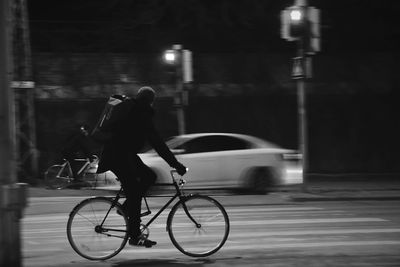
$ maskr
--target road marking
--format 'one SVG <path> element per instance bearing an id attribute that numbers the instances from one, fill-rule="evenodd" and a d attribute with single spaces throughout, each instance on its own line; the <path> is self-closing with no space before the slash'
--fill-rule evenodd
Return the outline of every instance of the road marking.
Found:
<path id="1" fill-rule="evenodd" d="M 400 245 L 400 241 L 394 240 L 380 240 L 376 241 L 374 240 L 370 241 L 366 240 L 367 241 L 343 241 L 325 242 L 297 243 L 265 244 L 232 244 L 228 241 L 221 249 L 220 252 L 226 251 L 243 250 L 277 249 L 287 248 L 298 248 L 296 249 L 313 248 L 351 246 L 396 246 Z M 170 254 L 175 252 L 177 254 L 181 255 L 181 253 L 175 248 L 170 243 L 168 248 L 158 248 L 154 247 L 150 249 L 146 248 L 130 247 L 126 246 L 124 250 L 120 252 L 119 256 L 128 255 L 134 253 L 138 255 L 149 254 L 166 253 Z M 50 252 L 64 251 L 64 248 L 47 248 L 27 249 L 22 250 L 25 254 L 43 252 L 43 251 Z"/>
<path id="2" fill-rule="evenodd" d="M 48 252 L 52 252 L 65 251 L 65 249 L 63 248 L 53 248 L 45 247 L 47 248 L 41 247 L 43 248 L 29 249 L 23 249 L 24 254 L 33 253 Z"/>
<path id="3" fill-rule="evenodd" d="M 264 220 L 250 221 L 246 220 L 240 221 L 231 221 L 229 225 L 234 226 L 264 225 L 266 225 L 279 224 L 277 225 L 286 224 L 303 224 L 322 223 L 367 222 L 381 222 L 388 221 L 383 219 L 377 218 L 328 218 L 326 219 L 298 219 L 276 220 Z M 294 235 L 297 233 L 302 233 L 303 235 L 310 234 L 320 234 L 351 233 L 376 233 L 395 232 L 399 232 L 400 229 L 395 228 L 393 229 L 349 229 L 337 230 L 333 229 L 321 230 L 315 230 L 307 231 L 309 230 L 297 231 L 275 231 L 270 233 L 278 235 Z M 29 229 L 24 229 L 20 232 L 25 235 L 45 234 L 65 232 L 67 227 L 45 227 L 47 228 Z M 158 229 L 167 227 L 165 223 L 155 223 L 150 226 L 150 229 Z M 79 231 L 85 232 L 89 229 L 86 227 L 75 227 L 74 231 L 78 232 Z M 178 227 L 186 226 L 186 224 L 180 224 L 178 223 L 173 226 Z M 214 225 L 223 224 L 222 222 L 215 222 Z M 269 233 L 267 232 L 263 232 L 262 234 Z"/>
<path id="4" fill-rule="evenodd" d="M 262 232 L 254 233 L 231 233 L 229 237 L 250 237 L 271 236 L 286 236 L 309 235 L 319 235 L 342 234 L 357 234 L 361 233 L 365 234 L 386 233 L 400 233 L 400 228 L 373 229 L 337 229 L 315 230 L 298 230 L 294 231 L 290 230 L 280 231 Z"/>
<path id="5" fill-rule="evenodd" d="M 341 241 L 327 242 L 297 243 L 269 244 L 242 244 L 232 245 L 228 242 L 221 248 L 220 252 L 226 251 L 239 250 L 251 250 L 270 249 L 295 248 L 299 249 L 308 248 L 333 247 L 348 246 L 394 246 L 400 245 L 400 241 L 394 240 L 381 240 L 379 241 Z M 174 247 L 166 248 L 156 248 L 154 247 L 150 249 L 140 248 L 129 248 L 124 250 L 119 254 L 123 255 L 136 254 L 141 255 L 145 254 L 170 253 L 176 252 L 180 254 L 178 250 Z"/>
<path id="6" fill-rule="evenodd" d="M 264 245 L 256 244 L 229 245 L 227 242 L 223 248 L 225 250 L 260 249 L 261 246 L 266 249 L 281 248 L 306 248 L 325 247 L 348 246 L 370 246 L 393 245 L 400 245 L 400 241 L 396 240 L 377 240 L 379 241 L 373 240 L 370 241 L 366 240 L 361 241 L 343 241 L 321 242 L 315 242 L 307 243 L 301 242 L 296 244 L 294 243 L 269 244 Z"/>
<path id="7" fill-rule="evenodd" d="M 382 222 L 387 221 L 387 220 L 379 218 L 366 218 L 350 217 L 348 218 L 323 218 L 301 219 L 290 219 L 270 220 L 266 220 L 248 221 L 250 220 L 242 221 L 233 221 L 232 220 L 231 225 L 270 225 L 275 224 L 279 225 L 288 224 L 305 224 L 328 223 L 336 223 L 359 222 Z"/>
<path id="8" fill-rule="evenodd" d="M 255 212 L 260 212 L 265 211 L 265 212 L 288 211 L 307 211 L 320 210 L 324 210 L 323 208 L 315 207 L 283 207 L 279 208 L 275 207 L 271 208 L 249 207 L 247 208 L 228 208 L 225 210 L 229 213 Z M 28 222 L 42 220 L 52 220 L 65 219 L 65 217 L 69 218 L 69 212 L 53 215 L 31 215 L 27 216 L 22 219 L 23 222 Z M 160 216 L 164 215 L 165 216 L 169 215 L 168 214 L 168 209 L 167 211 L 161 214 Z M 205 210 L 201 210 L 205 212 L 210 211 L 212 211 L 207 209 Z"/>
<path id="9" fill-rule="evenodd" d="M 232 212 L 256 212 L 265 211 L 267 212 L 272 211 L 270 212 L 277 211 L 303 211 L 320 210 L 324 210 L 324 208 L 316 207 L 273 207 L 269 208 L 265 207 L 266 208 L 260 207 L 250 207 L 246 208 L 226 208 L 227 213 Z"/>

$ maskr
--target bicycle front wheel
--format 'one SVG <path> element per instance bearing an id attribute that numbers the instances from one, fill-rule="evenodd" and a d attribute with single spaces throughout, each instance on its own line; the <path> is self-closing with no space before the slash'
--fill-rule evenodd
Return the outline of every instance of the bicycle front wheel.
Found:
<path id="1" fill-rule="evenodd" d="M 218 251 L 224 244 L 228 237 L 230 228 L 228 215 L 222 205 L 214 199 L 210 197 L 198 195 L 194 195 L 180 201 L 172 208 L 167 221 L 167 229 L 171 240 L 175 247 L 183 253 L 189 256 L 196 257 L 203 257 L 208 256 Z"/>
<path id="2" fill-rule="evenodd" d="M 69 242 L 74 250 L 81 256 L 90 260 L 103 260 L 108 259 L 118 254 L 126 244 L 128 239 L 127 226 L 127 217 L 119 214 L 124 214 L 120 204 L 114 205 L 112 199 L 104 197 L 95 197 L 83 201 L 76 206 L 70 214 L 67 226 L 67 234 Z"/>
<path id="3" fill-rule="evenodd" d="M 70 175 L 67 170 L 63 165 L 54 165 L 50 167 L 49 167 L 45 173 L 45 183 L 48 188 L 55 189 L 61 189 L 65 187 L 70 183 L 71 179 Z"/>

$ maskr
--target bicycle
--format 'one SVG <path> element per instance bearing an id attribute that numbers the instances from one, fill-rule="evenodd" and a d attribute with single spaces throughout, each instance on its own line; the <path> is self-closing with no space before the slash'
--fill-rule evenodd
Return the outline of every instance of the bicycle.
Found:
<path id="1" fill-rule="evenodd" d="M 179 199 L 172 207 L 167 218 L 166 229 L 173 244 L 183 254 L 193 257 L 205 257 L 217 252 L 225 243 L 229 235 L 230 227 L 228 215 L 223 206 L 217 201 L 209 196 L 194 194 L 185 194 L 182 187 L 186 182 L 182 177 L 178 180 L 175 176 L 177 170 L 171 170 L 172 183 L 156 184 L 174 186 L 176 192 L 164 206 L 160 208 L 156 214 L 150 218 L 146 224 L 141 224 L 141 231 L 146 239 L 150 234 L 149 226 L 175 199 Z M 122 187 L 115 197 L 94 197 L 86 199 L 75 206 L 71 212 L 67 224 L 67 234 L 68 240 L 73 249 L 81 256 L 90 260 L 104 260 L 112 258 L 124 248 L 129 238 L 127 231 L 128 219 L 119 202 L 122 192 Z M 147 210 L 141 213 L 142 217 L 152 214 L 145 196 L 144 200 Z"/>
<path id="2" fill-rule="evenodd" d="M 53 165 L 48 168 L 44 174 L 44 181 L 47 187 L 51 189 L 61 189 L 65 188 L 74 183 L 74 179 L 73 174 L 70 163 L 67 159 L 63 158 L 63 163 Z M 75 161 L 82 161 L 82 166 L 77 173 L 80 176 L 82 176 L 83 180 L 88 181 L 95 177 L 96 172 L 98 164 L 98 157 L 94 155 L 94 159 L 92 162 L 88 159 L 75 159 Z"/>

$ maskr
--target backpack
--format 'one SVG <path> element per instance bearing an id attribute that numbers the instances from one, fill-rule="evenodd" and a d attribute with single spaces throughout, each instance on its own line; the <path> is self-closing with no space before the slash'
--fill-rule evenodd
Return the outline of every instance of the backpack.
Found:
<path id="1" fill-rule="evenodd" d="M 112 138 L 114 132 L 118 127 L 127 117 L 132 106 L 132 103 L 130 98 L 123 95 L 113 95 L 109 97 L 109 98 L 101 114 L 97 123 L 92 131 L 91 136 L 95 141 L 102 143 L 106 142 Z"/>

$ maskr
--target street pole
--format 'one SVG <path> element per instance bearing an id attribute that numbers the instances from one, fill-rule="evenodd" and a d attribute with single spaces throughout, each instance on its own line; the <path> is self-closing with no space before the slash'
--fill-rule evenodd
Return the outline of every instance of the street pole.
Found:
<path id="1" fill-rule="evenodd" d="M 21 262 L 20 219 L 22 216 L 22 210 L 26 203 L 27 184 L 18 184 L 16 175 L 15 126 L 15 111 L 14 92 L 10 87 L 12 72 L 12 52 L 11 37 L 12 21 L 10 17 L 10 0 L 0 0 L 0 100 L 0 230 L 0 266 L 12 266 L 18 267 L 22 266 Z"/>
<path id="2" fill-rule="evenodd" d="M 0 85 L 0 230 L 0 266 L 21 266 L 21 261 L 19 231 L 19 221 L 15 219 L 13 212 L 9 208 L 8 203 L 9 201 L 8 186 L 16 180 L 15 166 L 14 140 L 15 133 L 13 130 L 15 124 L 13 106 L 13 92 L 10 88 L 11 72 L 11 25 L 9 0 L 2 0 L 0 3 Z"/>
<path id="3" fill-rule="evenodd" d="M 180 45 L 174 45 L 174 48 L 177 52 L 178 59 L 178 63 L 176 66 L 176 99 L 177 111 L 178 127 L 178 131 L 179 135 L 181 135 L 185 134 L 186 130 L 185 119 L 185 115 L 183 99 L 183 63 L 183 53 L 182 46 Z"/>
<path id="4" fill-rule="evenodd" d="M 307 132 L 306 83 L 306 79 L 312 78 L 311 60 L 311 56 L 320 51 L 320 13 L 319 9 L 307 5 L 307 0 L 295 0 L 295 4 L 281 11 L 281 37 L 289 41 L 297 41 L 297 54 L 293 62 L 292 78 L 296 79 L 298 112 L 298 147 L 300 155 L 300 163 L 302 167 L 303 190 L 307 192 L 309 164 Z"/>
<path id="5" fill-rule="evenodd" d="M 296 82 L 297 89 L 298 107 L 298 124 L 299 122 L 298 131 L 298 143 L 299 149 L 301 156 L 300 161 L 302 168 L 303 187 L 303 191 L 307 191 L 308 180 L 307 177 L 308 168 L 307 131 L 307 117 L 306 100 L 306 96 L 305 75 L 302 75 Z M 305 56 L 303 45 L 303 41 L 302 40 L 298 42 L 298 56 L 300 59 L 303 73 L 305 72 L 304 65 L 305 60 L 304 56 Z"/>
<path id="6" fill-rule="evenodd" d="M 186 133 L 185 116 L 184 106 L 183 101 L 183 83 L 182 78 L 181 80 L 182 75 L 179 75 L 177 79 L 178 80 L 177 83 L 176 88 L 177 86 L 177 94 L 178 94 L 177 98 L 179 98 L 177 106 L 177 111 L 178 127 L 178 131 L 179 135 L 182 135 Z M 180 70 L 183 68 L 179 68 L 181 69 L 177 71 L 181 72 L 179 73 L 183 72 Z"/>

